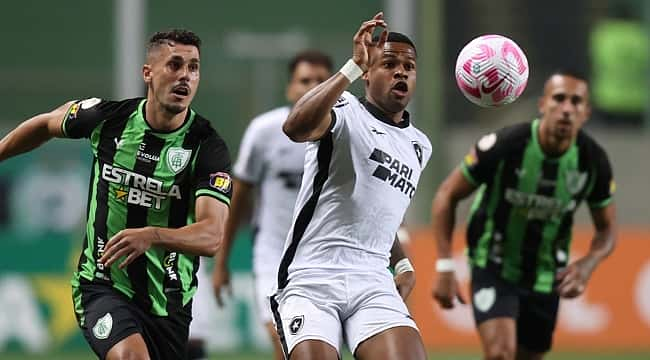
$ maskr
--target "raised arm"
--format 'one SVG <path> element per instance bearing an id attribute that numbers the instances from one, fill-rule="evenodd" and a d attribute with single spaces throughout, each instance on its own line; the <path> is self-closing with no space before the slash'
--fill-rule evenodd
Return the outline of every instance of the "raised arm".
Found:
<path id="1" fill-rule="evenodd" d="M 455 214 L 458 203 L 472 193 L 477 187 L 466 179 L 459 168 L 455 168 L 442 184 L 435 195 L 432 206 L 432 212 L 433 234 L 436 242 L 438 259 L 436 266 L 438 273 L 437 283 L 434 287 L 434 291 L 433 296 L 443 308 L 453 308 L 453 300 L 455 296 L 464 303 L 463 299 L 460 295 L 452 261 L 452 236 L 455 223 Z"/>
<path id="2" fill-rule="evenodd" d="M 37 115 L 25 121 L 0 140 L 0 161 L 4 160 L 17 155 L 34 149 L 54 137 L 63 137 L 61 126 L 63 119 L 73 102 L 74 101 L 70 101 L 49 112 Z"/>
<path id="3" fill-rule="evenodd" d="M 363 23 L 353 38 L 353 56 L 342 69 L 327 80 L 311 90 L 298 100 L 283 125 L 283 130 L 288 137 L 296 142 L 314 141 L 322 138 L 332 125 L 331 109 L 350 83 L 366 71 L 373 60 L 380 57 L 388 34 L 386 30 L 383 31 L 378 42 L 372 43 L 372 34 L 376 26 L 386 27 L 383 17 L 383 13 L 380 12 L 371 19 Z"/>

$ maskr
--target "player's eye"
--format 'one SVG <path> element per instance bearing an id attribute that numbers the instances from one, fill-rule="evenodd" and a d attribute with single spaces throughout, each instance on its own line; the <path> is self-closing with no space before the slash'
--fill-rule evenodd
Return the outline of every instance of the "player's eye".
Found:
<path id="1" fill-rule="evenodd" d="M 553 98 L 556 102 L 561 103 L 565 101 L 566 97 L 564 94 L 556 94 L 557 95 L 553 95 L 552 99 Z"/>
<path id="2" fill-rule="evenodd" d="M 411 63 L 406 63 L 405 62 L 404 67 L 406 71 L 411 71 L 415 69 L 415 64 Z"/>
<path id="3" fill-rule="evenodd" d="M 387 61 L 383 63 L 383 67 L 389 69 L 393 68 L 394 66 L 395 68 L 395 62 L 393 61 Z"/>
<path id="4" fill-rule="evenodd" d="M 300 84 L 305 85 L 309 85 L 312 81 L 312 79 L 308 78 L 302 78 L 299 80 Z"/>
<path id="5" fill-rule="evenodd" d="M 172 61 L 168 63 L 168 66 L 171 70 L 176 71 L 179 69 L 180 69 L 181 65 L 180 63 L 175 61 Z"/>
<path id="6" fill-rule="evenodd" d="M 199 69 L 199 64 L 197 63 L 190 63 L 188 67 L 190 72 L 197 72 Z"/>
<path id="7" fill-rule="evenodd" d="M 577 105 L 583 102 L 583 99 L 579 96 L 573 96 L 571 99 L 571 101 L 573 105 Z"/>

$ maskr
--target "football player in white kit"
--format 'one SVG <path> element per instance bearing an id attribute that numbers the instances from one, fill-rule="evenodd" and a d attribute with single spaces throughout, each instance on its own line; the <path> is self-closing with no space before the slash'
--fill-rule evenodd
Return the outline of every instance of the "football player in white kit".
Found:
<path id="1" fill-rule="evenodd" d="M 363 23 L 353 39 L 353 56 L 339 72 L 309 92 L 296 103 L 283 126 L 284 132 L 294 141 L 307 143 L 304 173 L 294 212 L 293 225 L 288 235 L 278 274 L 278 290 L 271 298 L 271 305 L 285 355 L 291 359 L 340 359 L 340 346 L 344 340 L 357 359 L 426 359 L 426 354 L 419 332 L 387 269 L 391 247 L 405 212 L 415 191 L 421 173 L 431 154 L 431 145 L 426 135 L 413 126 L 405 109 L 413 93 L 416 83 L 416 50 L 412 41 L 402 34 L 383 31 L 376 42 L 371 37 L 376 26 L 387 28 L 381 12 L 372 19 Z M 365 85 L 365 98 L 359 99 L 344 90 L 362 74 Z"/>
<path id="2" fill-rule="evenodd" d="M 231 203 L 231 211 L 226 228 L 222 248 L 215 258 L 215 265 L 212 278 L 214 293 L 206 286 L 200 286 L 196 297 L 206 302 L 195 302 L 196 315 L 190 333 L 191 338 L 205 338 L 210 327 L 208 318 L 200 316 L 202 304 L 214 307 L 214 295 L 218 306 L 223 306 L 223 293 L 230 291 L 230 274 L 228 270 L 228 259 L 238 227 L 247 219 L 251 203 L 254 202 L 252 223 L 254 232 L 253 257 L 253 268 L 257 314 L 267 329 L 272 340 L 277 360 L 283 357 L 280 342 L 274 327 L 268 298 L 277 282 L 277 273 L 285 240 L 291 225 L 293 210 L 302 177 L 306 144 L 292 142 L 282 131 L 282 125 L 289 113 L 290 106 L 282 106 L 262 114 L 253 119 L 244 134 L 233 170 L 234 193 Z M 289 81 L 286 88 L 286 99 L 292 105 L 308 91 L 331 76 L 332 62 L 329 56 L 313 49 L 297 53 L 289 62 Z M 209 276 L 204 283 L 199 279 L 200 284 L 209 284 Z"/>

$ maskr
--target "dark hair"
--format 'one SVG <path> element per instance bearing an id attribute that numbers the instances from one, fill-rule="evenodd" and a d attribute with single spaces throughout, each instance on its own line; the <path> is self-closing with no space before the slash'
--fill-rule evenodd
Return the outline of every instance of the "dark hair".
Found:
<path id="1" fill-rule="evenodd" d="M 559 68 L 551 72 L 547 78 L 547 80 L 556 75 L 565 76 L 569 76 L 583 81 L 587 83 L 589 83 L 589 81 L 587 77 L 583 71 L 573 68 Z"/>
<path id="2" fill-rule="evenodd" d="M 319 65 L 325 67 L 331 73 L 333 69 L 333 64 L 331 58 L 327 55 L 317 50 L 305 50 L 295 55 L 290 61 L 288 67 L 289 73 L 289 77 L 291 78 L 298 64 L 302 62 L 306 62 L 313 65 Z"/>
<path id="3" fill-rule="evenodd" d="M 398 42 L 407 44 L 411 46 L 414 50 L 417 56 L 417 51 L 416 47 L 414 43 L 409 37 L 404 34 L 397 32 L 389 32 L 388 35 L 386 42 Z M 375 42 L 379 40 L 379 35 L 375 35 L 374 37 L 373 35 L 373 41 Z"/>
<path id="4" fill-rule="evenodd" d="M 191 45 L 196 47 L 200 52 L 201 40 L 193 31 L 182 29 L 170 29 L 170 30 L 161 32 L 157 32 L 152 35 L 149 40 L 147 47 L 147 52 L 149 52 L 156 47 L 164 44 L 168 44 L 170 40 L 171 41 L 186 45 Z"/>

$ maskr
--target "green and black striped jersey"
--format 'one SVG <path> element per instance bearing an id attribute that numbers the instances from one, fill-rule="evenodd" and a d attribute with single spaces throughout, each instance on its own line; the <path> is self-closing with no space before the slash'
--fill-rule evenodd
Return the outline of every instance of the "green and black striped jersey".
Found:
<path id="1" fill-rule="evenodd" d="M 482 137 L 465 157 L 461 165 L 461 170 L 467 180 L 480 187 L 472 207 L 467 233 L 469 255 L 473 266 L 495 269 L 504 279 L 534 291 L 548 293 L 553 290 L 556 272 L 567 265 L 571 238 L 571 231 L 575 210 L 584 199 L 591 208 L 605 207 L 611 202 L 615 186 L 610 165 L 605 151 L 590 137 L 581 130 L 575 141 L 563 155 L 553 158 L 544 154 L 538 140 L 539 119 L 529 123 L 514 125 Z"/>
<path id="2" fill-rule="evenodd" d="M 77 270 L 72 279 L 74 300 L 78 311 L 81 303 L 79 285 L 85 281 L 111 286 L 127 296 L 144 310 L 158 316 L 165 316 L 180 309 L 191 300 L 197 285 L 196 273 L 200 257 L 153 246 L 122 271 L 117 266 L 122 259 L 108 269 L 97 263 L 109 239 L 123 229 L 150 226 L 179 228 L 195 222 L 195 199 L 201 196 L 209 196 L 229 205 L 231 193 L 230 170 L 231 163 L 227 146 L 207 120 L 190 109 L 182 126 L 171 132 L 154 131 L 147 123 L 145 112 L 145 99 L 140 98 L 121 101 L 105 101 L 95 97 L 74 103 L 69 109 L 63 121 L 62 129 L 65 136 L 71 138 L 89 138 L 93 155 L 88 200 L 86 232 Z"/>

